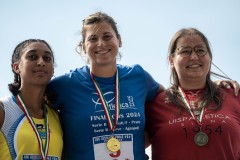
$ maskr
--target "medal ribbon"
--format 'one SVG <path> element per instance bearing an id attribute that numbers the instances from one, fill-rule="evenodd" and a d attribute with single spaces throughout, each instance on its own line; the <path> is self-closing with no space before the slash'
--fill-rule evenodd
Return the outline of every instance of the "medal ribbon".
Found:
<path id="1" fill-rule="evenodd" d="M 42 158 L 42 160 L 46 160 L 47 158 L 49 144 L 50 138 L 50 133 L 48 121 L 48 117 L 46 112 L 44 108 L 44 117 L 45 133 L 46 137 L 45 146 L 43 144 L 42 140 L 36 127 L 35 123 L 29 113 L 26 107 L 19 94 L 16 97 L 16 99 L 20 107 L 23 111 L 28 120 L 36 135 L 38 142 Z"/>
<path id="2" fill-rule="evenodd" d="M 110 114 L 110 109 L 108 109 L 108 105 L 105 98 L 104 97 L 103 92 L 102 92 L 100 87 L 93 75 L 92 72 L 90 74 L 95 87 L 99 97 L 105 113 L 107 119 L 108 125 L 111 131 L 114 132 L 115 129 L 117 125 L 118 117 L 119 119 L 120 103 L 120 99 L 119 88 L 119 84 L 118 69 L 116 72 L 115 89 L 115 109 L 114 122 L 112 116 Z"/>
<path id="3" fill-rule="evenodd" d="M 178 88 L 181 98 L 183 102 L 187 108 L 192 117 L 196 120 L 199 125 L 203 125 L 201 123 L 203 115 L 205 108 L 203 106 L 205 105 L 205 101 L 201 106 L 201 110 L 200 113 L 199 118 L 196 119 L 196 118 L 191 109 L 190 104 L 187 98 L 185 93 L 181 87 L 179 86 Z"/>

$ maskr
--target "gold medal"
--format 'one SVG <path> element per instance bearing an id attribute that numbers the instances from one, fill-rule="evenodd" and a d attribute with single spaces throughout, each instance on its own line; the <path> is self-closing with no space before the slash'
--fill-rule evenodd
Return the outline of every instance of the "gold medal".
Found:
<path id="1" fill-rule="evenodd" d="M 120 141 L 117 139 L 113 137 L 111 137 L 107 142 L 107 144 L 106 144 L 109 151 L 114 152 L 118 152 L 116 151 L 120 150 Z"/>
<path id="2" fill-rule="evenodd" d="M 208 142 L 208 135 L 206 133 L 202 132 L 198 132 L 195 136 L 194 138 L 195 144 L 199 146 L 203 146 L 207 144 Z"/>

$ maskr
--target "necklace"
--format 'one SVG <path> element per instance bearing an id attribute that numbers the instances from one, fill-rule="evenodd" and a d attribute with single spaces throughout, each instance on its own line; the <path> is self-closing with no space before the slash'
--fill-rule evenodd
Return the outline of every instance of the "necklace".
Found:
<path id="1" fill-rule="evenodd" d="M 117 122 L 119 117 L 120 105 L 120 97 L 119 84 L 118 69 L 116 72 L 115 89 L 115 109 L 114 120 L 110 113 L 110 110 L 108 109 L 108 105 L 105 98 L 104 97 L 103 93 L 101 90 L 100 85 L 99 85 L 94 77 L 94 76 L 91 71 L 90 74 L 95 87 L 98 95 L 100 99 L 101 103 L 105 113 L 108 124 L 108 126 L 112 133 L 114 133 L 115 128 L 116 130 Z M 109 151 L 114 152 L 118 151 L 119 150 L 121 145 L 119 140 L 113 136 L 110 138 L 109 138 L 106 145 Z"/>
<path id="2" fill-rule="evenodd" d="M 33 119 L 29 113 L 26 106 L 25 105 L 22 99 L 19 94 L 16 97 L 17 102 L 27 118 L 36 135 L 38 142 L 42 158 L 42 160 L 46 160 L 47 158 L 49 144 L 50 138 L 50 132 L 49 128 L 48 117 L 46 111 L 45 107 L 44 109 L 44 117 L 45 133 L 46 136 L 45 145 L 43 144 L 43 140 L 40 135 L 38 131 L 35 123 Z"/>
<path id="3" fill-rule="evenodd" d="M 202 106 L 200 108 L 200 115 L 196 117 L 191 109 L 189 102 L 187 99 L 186 95 L 181 87 L 179 85 L 178 89 L 182 100 L 186 107 L 187 107 L 188 111 L 193 118 L 200 126 L 200 130 L 194 137 L 194 141 L 196 145 L 201 146 L 205 146 L 208 142 L 208 135 L 205 133 L 201 131 L 202 121 L 202 119 L 205 109 L 204 107 L 206 103 L 205 102 L 201 104 Z"/>

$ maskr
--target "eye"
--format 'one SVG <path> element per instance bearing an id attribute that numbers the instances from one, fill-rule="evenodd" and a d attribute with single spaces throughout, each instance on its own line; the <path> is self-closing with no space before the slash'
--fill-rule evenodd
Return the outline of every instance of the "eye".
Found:
<path id="1" fill-rule="evenodd" d="M 33 54 L 29 54 L 28 56 L 27 54 L 27 59 L 33 60 L 37 59 L 37 56 Z"/>
<path id="2" fill-rule="evenodd" d="M 187 49 L 182 49 L 180 52 L 180 54 L 185 55 L 190 55 L 191 53 L 191 49 L 185 48 Z"/>
<path id="3" fill-rule="evenodd" d="M 203 55 L 207 52 L 206 49 L 202 48 L 196 48 L 195 51 L 198 55 Z"/>
<path id="4" fill-rule="evenodd" d="M 97 37 L 95 36 L 90 36 L 88 39 L 88 41 L 93 42 L 97 41 Z"/>
<path id="5" fill-rule="evenodd" d="M 111 35 L 104 35 L 103 38 L 103 40 L 107 41 L 111 39 L 113 36 Z"/>
<path id="6" fill-rule="evenodd" d="M 52 62 L 53 61 L 53 57 L 48 55 L 43 57 L 44 61 L 48 62 Z"/>

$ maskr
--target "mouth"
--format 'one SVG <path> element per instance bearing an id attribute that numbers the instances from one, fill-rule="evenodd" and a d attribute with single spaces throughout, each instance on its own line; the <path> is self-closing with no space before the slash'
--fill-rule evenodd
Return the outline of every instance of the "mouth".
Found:
<path id="1" fill-rule="evenodd" d="M 192 65 L 188 65 L 187 68 L 198 68 L 203 66 L 200 64 L 190 64 Z"/>
<path id="2" fill-rule="evenodd" d="M 110 52 L 112 50 L 109 49 L 107 50 L 96 51 L 95 54 L 106 54 Z"/>
<path id="3" fill-rule="evenodd" d="M 46 74 L 48 72 L 41 70 L 37 70 L 35 71 L 34 72 L 34 73 L 41 74 Z"/>

